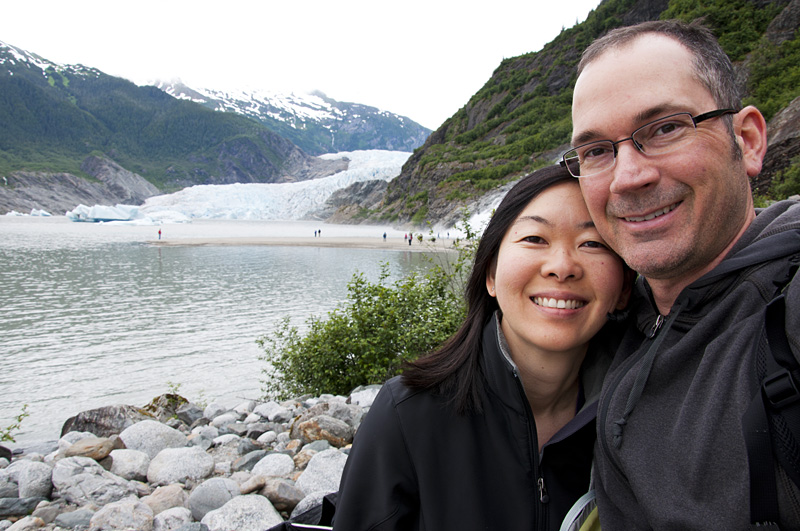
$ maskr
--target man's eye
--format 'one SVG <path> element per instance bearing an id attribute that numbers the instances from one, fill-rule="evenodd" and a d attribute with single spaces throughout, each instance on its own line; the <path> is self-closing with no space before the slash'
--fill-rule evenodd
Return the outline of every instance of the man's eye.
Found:
<path id="1" fill-rule="evenodd" d="M 583 153 L 581 158 L 584 160 L 591 159 L 595 159 L 603 157 L 609 154 L 612 150 L 607 146 L 593 146 L 587 148 Z"/>

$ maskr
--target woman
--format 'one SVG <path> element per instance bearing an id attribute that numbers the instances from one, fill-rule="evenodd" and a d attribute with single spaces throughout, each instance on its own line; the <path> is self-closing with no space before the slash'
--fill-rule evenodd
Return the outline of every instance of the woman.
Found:
<path id="1" fill-rule="evenodd" d="M 607 248 L 591 221 L 576 180 L 565 169 L 553 165 L 525 177 L 504 197 L 481 238 L 466 291 L 469 314 L 460 329 L 443 347 L 407 367 L 403 375 L 386 382 L 360 427 L 341 481 L 334 523 L 335 531 L 396 530 L 557 530 L 571 505 L 588 490 L 595 430 L 595 409 L 602 379 L 612 354 L 615 323 L 609 321 L 609 314 L 625 308 L 633 276 L 617 255 Z"/>

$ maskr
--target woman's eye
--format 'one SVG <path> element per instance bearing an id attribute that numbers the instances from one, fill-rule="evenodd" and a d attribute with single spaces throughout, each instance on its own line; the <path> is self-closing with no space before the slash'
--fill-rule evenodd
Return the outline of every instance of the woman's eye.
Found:
<path id="1" fill-rule="evenodd" d="M 594 241 L 588 241 L 584 243 L 583 242 L 582 246 L 591 248 L 604 249 L 608 249 L 607 245 L 604 244 L 600 242 Z"/>
<path id="2" fill-rule="evenodd" d="M 538 236 L 528 236 L 524 238 L 523 237 L 523 241 L 530 243 L 536 244 L 540 244 L 545 243 L 544 239 Z"/>

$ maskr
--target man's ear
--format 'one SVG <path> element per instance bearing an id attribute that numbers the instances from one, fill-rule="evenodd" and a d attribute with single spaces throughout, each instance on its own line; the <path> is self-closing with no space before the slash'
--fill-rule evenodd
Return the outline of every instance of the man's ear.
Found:
<path id="1" fill-rule="evenodd" d="M 756 176 L 761 172 L 762 164 L 767 148 L 767 128 L 765 120 L 760 111 L 755 106 L 747 106 L 734 117 L 734 131 L 742 152 L 743 160 L 748 176 L 752 178 Z"/>
<path id="2" fill-rule="evenodd" d="M 634 284 L 637 276 L 636 272 L 631 269 L 626 267 L 623 276 L 623 286 L 615 310 L 622 310 L 626 308 L 630 300 Z"/>

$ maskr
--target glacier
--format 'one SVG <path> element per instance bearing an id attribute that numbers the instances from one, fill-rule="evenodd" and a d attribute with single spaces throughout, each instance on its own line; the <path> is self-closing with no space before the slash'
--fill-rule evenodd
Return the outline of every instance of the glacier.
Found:
<path id="1" fill-rule="evenodd" d="M 150 197 L 139 209 L 139 216 L 155 220 L 174 220 L 200 218 L 213 219 L 267 220 L 274 221 L 299 220 L 322 207 L 334 192 L 355 183 L 370 180 L 381 180 L 388 181 L 399 175 L 402 167 L 411 154 L 407 152 L 376 150 L 365 150 L 321 155 L 320 157 L 332 160 L 346 158 L 350 161 L 347 169 L 327 177 L 300 182 L 267 184 L 257 183 L 240 183 L 225 185 L 198 185 L 186 188 L 175 193 Z"/>
<path id="2" fill-rule="evenodd" d="M 117 224 L 148 225 L 189 222 L 194 219 L 285 221 L 300 221 L 321 208 L 334 192 L 358 182 L 373 180 L 389 181 L 398 176 L 411 153 L 398 151 L 364 150 L 320 155 L 321 158 L 334 160 L 344 158 L 349 160 L 347 169 L 327 177 L 292 183 L 242 183 L 223 185 L 196 185 L 173 193 L 150 197 L 142 206 L 120 205 L 113 207 L 98 205 L 91 207 L 80 205 L 65 215 L 75 221 L 110 221 Z M 471 214 L 468 222 L 473 230 L 482 231 L 501 199 L 514 183 L 509 183 L 478 200 L 467 209 Z"/>

